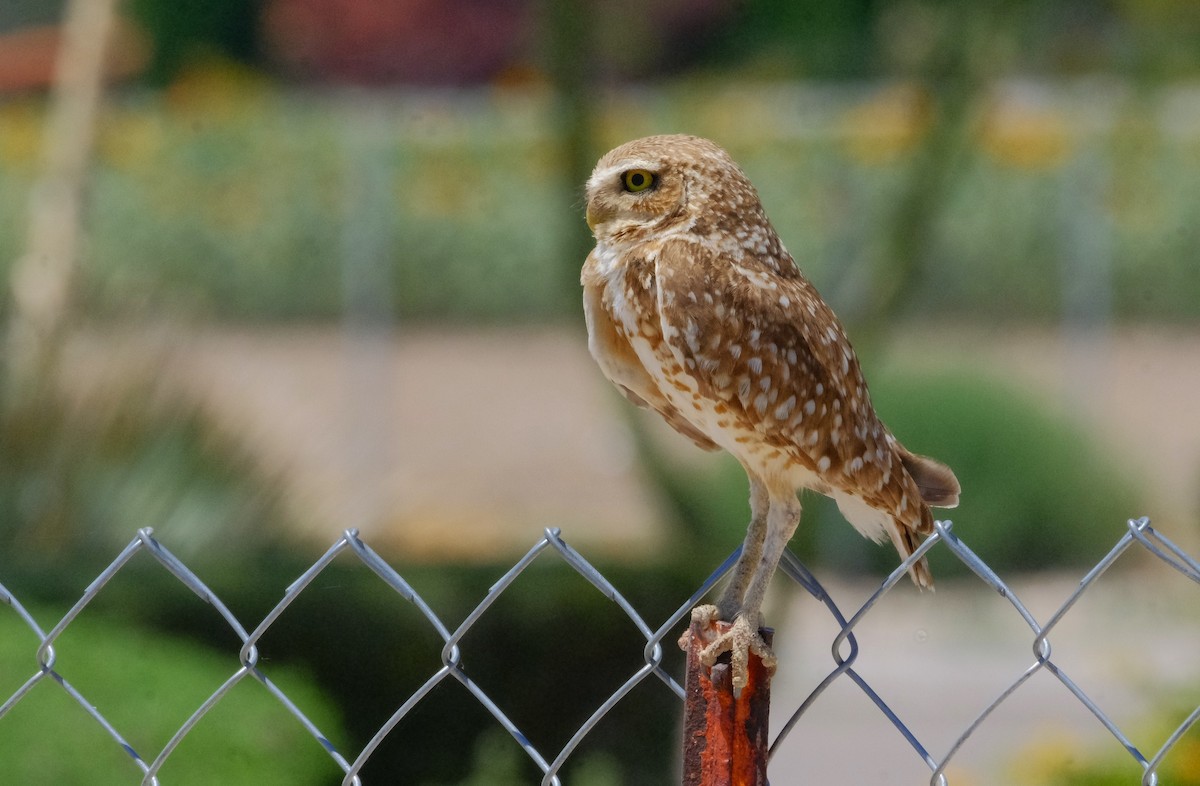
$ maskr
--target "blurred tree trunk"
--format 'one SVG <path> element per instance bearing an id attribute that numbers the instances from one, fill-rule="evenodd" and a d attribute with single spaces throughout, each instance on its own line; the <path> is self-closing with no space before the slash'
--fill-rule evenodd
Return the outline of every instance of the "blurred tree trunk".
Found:
<path id="1" fill-rule="evenodd" d="M 561 163 L 561 203 L 564 294 L 574 306 L 568 313 L 580 311 L 579 270 L 593 243 L 584 219 L 582 202 L 583 187 L 598 154 L 593 136 L 594 101 L 592 42 L 590 34 L 593 6 L 588 0 L 541 0 L 541 10 L 545 64 L 555 92 L 555 128 Z"/>
<path id="2" fill-rule="evenodd" d="M 31 191 L 26 252 L 13 265 L 11 276 L 12 307 L 7 339 L 7 381 L 10 406 L 40 392 L 51 381 L 65 324 L 69 316 L 71 287 L 78 264 L 84 194 L 102 91 L 106 53 L 114 25 L 116 0 L 70 0 L 66 6 L 60 47 L 43 140 L 42 171 Z"/>
<path id="3" fill-rule="evenodd" d="M 934 244 L 937 225 L 956 188 L 971 153 L 973 125 L 992 79 L 1003 72 L 1012 39 L 1014 5 L 1002 3 L 995 6 L 950 5 L 940 8 L 936 32 L 922 56 L 904 65 L 928 102 L 918 113 L 929 118 L 929 127 L 911 161 L 905 184 L 885 230 L 886 249 L 872 272 L 870 294 L 856 326 L 857 342 L 873 347 L 886 327 L 893 324 L 927 274 L 927 260 Z"/>

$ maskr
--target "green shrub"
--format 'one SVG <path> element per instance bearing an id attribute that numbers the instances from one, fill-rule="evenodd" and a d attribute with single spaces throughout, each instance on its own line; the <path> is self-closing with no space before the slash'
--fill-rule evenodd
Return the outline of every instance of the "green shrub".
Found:
<path id="1" fill-rule="evenodd" d="M 1079 426 L 1049 414 L 1025 395 L 992 380 L 946 374 L 916 377 L 886 373 L 872 377 L 872 398 L 882 418 L 909 449 L 942 460 L 953 468 L 964 490 L 958 509 L 934 511 L 935 517 L 954 520 L 954 532 L 998 572 L 1093 565 L 1122 535 L 1125 520 L 1140 514 L 1131 476 L 1100 451 Z M 745 473 L 733 459 L 724 460 L 711 473 L 671 464 L 654 442 L 642 440 L 644 456 L 684 528 L 697 534 L 691 540 L 712 543 L 715 551 L 734 549 L 743 537 L 749 514 Z M 846 524 L 831 499 L 807 492 L 803 498 L 805 513 L 792 546 L 803 559 L 837 571 L 884 573 L 895 567 L 896 557 L 890 546 L 873 546 Z M 940 546 L 930 555 L 935 575 L 959 575 L 967 568 Z"/>
<path id="2" fill-rule="evenodd" d="M 204 700 L 239 668 L 235 650 L 219 654 L 195 644 L 107 618 L 99 618 L 85 611 L 56 642 L 56 669 L 84 695 L 146 761 L 150 762 Z M 293 786 L 328 783 L 341 771 L 324 750 L 262 685 L 249 678 L 238 685 L 186 736 L 159 773 L 163 782 L 179 786 L 244 785 Z M 130 757 L 53 679 L 44 679 L 0 720 L 0 752 L 5 782 L 70 786 L 122 786 L 137 782 L 142 774 Z M 37 638 L 14 613 L 0 614 L 0 693 L 6 698 L 35 671 Z M 328 737 L 342 739 L 332 704 L 301 671 L 264 664 L 266 673 Z M 45 627 L 62 614 L 35 608 L 34 615 Z"/>
<path id="3" fill-rule="evenodd" d="M 465 671 L 551 760 L 590 715 L 643 665 L 644 638 L 618 607 L 554 555 L 544 554 L 513 583 L 471 629 L 460 644 Z M 324 695 L 337 705 L 343 736 L 334 739 L 343 752 L 357 753 L 414 691 L 441 668 L 442 638 L 417 610 L 350 555 L 343 555 L 327 568 L 271 626 L 258 647 L 270 675 L 278 664 L 310 673 Z M 516 743 L 458 681 L 451 677 L 439 684 L 385 739 L 363 769 L 364 782 L 409 784 L 538 783 L 542 775 Z M 563 772 L 565 784 L 652 786 L 670 781 L 676 765 L 682 702 L 653 675 L 611 710 L 574 753 Z M 226 653 L 232 674 L 239 644 L 219 616 L 200 607 L 196 597 L 153 561 L 138 557 L 95 598 L 87 613 L 118 615 L 143 628 L 190 639 L 195 647 Z M 311 565 L 312 555 L 265 552 L 238 568 L 197 558 L 187 563 L 249 628 L 278 604 L 283 589 Z M 708 566 L 672 563 L 597 565 L 652 627 L 659 625 L 686 600 L 707 574 Z M 486 595 L 491 585 L 512 566 L 508 560 L 491 565 L 404 565 L 389 559 L 452 631 Z M 89 576 L 66 564 L 29 570 L 8 569 L 1 578 L 23 600 L 71 602 Z M 678 678 L 683 674 L 683 654 L 674 644 L 683 624 L 664 641 L 664 669 Z M 0 693 L 7 669 L 0 660 Z"/>

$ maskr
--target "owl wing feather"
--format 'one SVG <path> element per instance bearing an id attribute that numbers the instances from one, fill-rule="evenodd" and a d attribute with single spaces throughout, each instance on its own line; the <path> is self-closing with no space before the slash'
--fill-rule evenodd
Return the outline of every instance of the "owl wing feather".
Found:
<path id="1" fill-rule="evenodd" d="M 664 337 L 678 360 L 698 382 L 701 394 L 723 403 L 769 445 L 785 450 L 790 458 L 817 475 L 827 487 L 819 492 L 857 496 L 871 509 L 885 513 L 907 529 L 926 534 L 932 530 L 932 517 L 902 459 L 903 449 L 874 413 L 858 361 L 835 315 L 787 257 L 779 270 L 748 257 L 738 261 L 702 243 L 678 237 L 664 242 L 656 265 L 659 310 Z M 888 531 L 894 541 L 903 533 Z"/>

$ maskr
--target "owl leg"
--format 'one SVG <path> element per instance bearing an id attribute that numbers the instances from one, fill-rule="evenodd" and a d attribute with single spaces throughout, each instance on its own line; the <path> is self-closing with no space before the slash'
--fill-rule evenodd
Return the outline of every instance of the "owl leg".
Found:
<path id="1" fill-rule="evenodd" d="M 740 556 L 734 568 L 730 581 L 717 604 L 719 619 L 732 620 L 741 607 L 747 587 L 761 557 L 766 531 L 769 506 L 769 497 L 765 483 L 747 468 L 750 485 L 750 503 L 752 515 Z"/>
<path id="2" fill-rule="evenodd" d="M 794 534 L 799 522 L 801 511 L 801 505 L 794 492 L 787 492 L 786 496 L 778 495 L 771 497 L 767 525 L 767 529 L 759 561 L 739 614 L 754 617 L 754 622 L 760 622 L 760 611 L 768 585 L 776 570 L 784 549 Z"/>
<path id="3" fill-rule="evenodd" d="M 768 670 L 773 672 L 777 660 L 759 632 L 762 622 L 761 608 L 769 582 L 776 569 L 784 548 L 794 533 L 799 522 L 801 506 L 793 492 L 785 495 L 771 495 L 766 523 L 766 531 L 751 582 L 733 619 L 731 628 L 719 636 L 700 653 L 701 662 L 711 667 L 718 657 L 726 652 L 731 654 L 734 692 L 738 695 L 747 683 L 749 653 L 758 655 Z M 693 611 L 693 620 L 703 614 L 704 606 Z"/>

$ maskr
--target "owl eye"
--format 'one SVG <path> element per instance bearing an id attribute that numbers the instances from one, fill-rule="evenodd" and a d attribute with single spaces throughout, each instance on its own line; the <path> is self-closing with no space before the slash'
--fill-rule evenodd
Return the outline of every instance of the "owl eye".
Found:
<path id="1" fill-rule="evenodd" d="M 642 169 L 633 169 L 623 173 L 622 178 L 624 189 L 629 192 L 635 193 L 645 191 L 654 188 L 657 183 L 657 178 L 652 172 Z"/>

